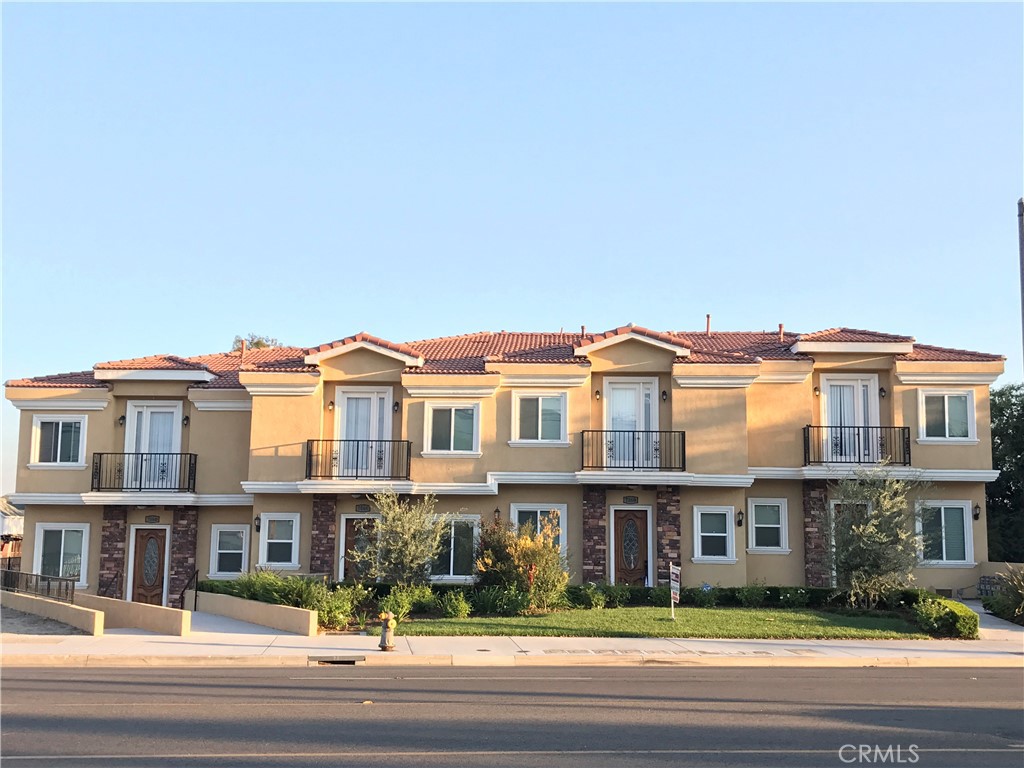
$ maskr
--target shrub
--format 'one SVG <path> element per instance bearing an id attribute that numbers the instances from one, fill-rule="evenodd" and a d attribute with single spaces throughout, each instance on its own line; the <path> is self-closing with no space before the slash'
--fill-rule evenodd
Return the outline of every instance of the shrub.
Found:
<path id="1" fill-rule="evenodd" d="M 809 600 L 809 596 L 805 588 L 798 587 L 780 588 L 778 600 L 780 605 L 787 608 L 805 608 L 808 604 Z"/>
<path id="2" fill-rule="evenodd" d="M 565 604 L 565 592 L 569 577 L 564 558 L 557 540 L 558 532 L 557 526 L 558 512 L 554 510 L 544 516 L 539 531 L 523 530 L 513 540 L 509 551 L 518 576 L 516 587 L 528 595 L 530 608 L 536 610 L 547 610 Z"/>
<path id="3" fill-rule="evenodd" d="M 979 620 L 977 614 L 965 605 L 952 600 L 934 596 L 928 596 L 914 605 L 914 612 L 917 623 L 925 631 L 935 636 L 974 639 L 978 637 Z"/>
<path id="4" fill-rule="evenodd" d="M 710 608 L 716 606 L 718 599 L 718 590 L 705 582 L 700 587 L 694 588 L 688 588 L 684 590 L 681 599 L 685 597 L 685 601 L 702 608 Z"/>
<path id="5" fill-rule="evenodd" d="M 435 512 L 436 499 L 430 495 L 423 496 L 414 502 L 400 497 L 390 490 L 371 496 L 380 518 L 363 520 L 356 525 L 365 546 L 349 551 L 347 556 L 354 569 L 368 580 L 382 580 L 400 585 L 423 584 L 428 580 L 430 565 L 440 552 L 445 537 L 451 534 L 451 516 Z"/>
<path id="6" fill-rule="evenodd" d="M 436 604 L 438 609 L 445 618 L 467 618 L 470 614 L 472 608 L 464 593 L 460 590 L 456 591 L 446 591 L 444 594 L 437 598 Z"/>
<path id="7" fill-rule="evenodd" d="M 498 599 L 498 614 L 505 616 L 516 616 L 527 612 L 531 607 L 531 598 L 528 593 L 521 591 L 514 587 L 508 587 L 500 592 Z"/>
<path id="8" fill-rule="evenodd" d="M 498 585 L 491 585 L 477 590 L 472 597 L 472 604 L 477 614 L 494 615 L 500 612 L 502 594 L 505 588 Z"/>
<path id="9" fill-rule="evenodd" d="M 601 588 L 606 598 L 606 606 L 614 608 L 619 608 L 624 607 L 630 602 L 631 592 L 630 586 L 625 584 L 605 584 Z"/>
<path id="10" fill-rule="evenodd" d="M 998 594 L 1002 596 L 1007 606 L 999 615 L 1003 618 L 1013 621 L 1019 624 L 1024 624 L 1024 568 L 1017 568 L 1006 562 L 1004 571 L 997 574 L 999 589 Z"/>
<path id="11" fill-rule="evenodd" d="M 511 553 L 516 537 L 510 524 L 496 520 L 481 527 L 476 550 L 477 585 L 483 587 L 496 586 L 502 588 L 519 585 L 519 575 Z"/>
<path id="12" fill-rule="evenodd" d="M 735 597 L 740 606 L 751 608 L 757 608 L 761 607 L 765 604 L 768 594 L 763 580 L 755 580 L 750 584 L 735 588 L 734 591 Z"/>
<path id="13" fill-rule="evenodd" d="M 649 588 L 648 597 L 650 603 L 659 607 L 668 607 L 671 595 L 671 591 L 670 587 L 664 586 Z"/>
<path id="14" fill-rule="evenodd" d="M 607 599 L 605 593 L 598 584 L 590 582 L 581 586 L 579 593 L 579 607 L 589 609 L 604 609 Z"/>
<path id="15" fill-rule="evenodd" d="M 628 604 L 631 605 L 645 605 L 651 603 L 651 587 L 641 586 L 630 586 L 629 589 L 630 594 Z M 666 597 L 665 603 L 667 606 L 668 602 Z"/>

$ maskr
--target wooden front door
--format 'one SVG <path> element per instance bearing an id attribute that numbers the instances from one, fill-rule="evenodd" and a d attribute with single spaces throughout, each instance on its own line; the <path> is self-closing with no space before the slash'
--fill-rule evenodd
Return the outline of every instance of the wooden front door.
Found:
<path id="1" fill-rule="evenodd" d="M 365 571 L 366 567 L 358 568 L 351 561 L 349 555 L 352 551 L 365 549 L 369 533 L 366 527 L 373 522 L 371 518 L 345 518 L 345 546 L 343 570 L 343 579 L 350 581 L 360 581 L 365 574 L 360 571 Z"/>
<path id="2" fill-rule="evenodd" d="M 132 601 L 158 605 L 163 605 L 165 569 L 166 529 L 157 529 L 137 529 L 135 533 Z"/>
<path id="3" fill-rule="evenodd" d="M 617 509 L 614 513 L 615 563 L 615 582 L 642 586 L 646 584 L 649 565 L 647 509 Z"/>

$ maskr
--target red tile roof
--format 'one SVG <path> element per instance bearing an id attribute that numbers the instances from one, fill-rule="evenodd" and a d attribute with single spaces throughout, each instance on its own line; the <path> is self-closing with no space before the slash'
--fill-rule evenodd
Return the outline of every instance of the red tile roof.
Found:
<path id="1" fill-rule="evenodd" d="M 239 351 L 182 358 L 168 354 L 97 364 L 95 370 L 135 368 L 144 369 L 186 369 L 207 370 L 217 377 L 209 382 L 192 384 L 196 388 L 240 388 L 239 371 L 274 372 L 318 372 L 317 366 L 304 363 L 306 355 L 361 341 L 425 360 L 424 366 L 406 369 L 407 373 L 432 374 L 485 374 L 487 363 L 533 363 L 589 365 L 587 358 L 573 354 L 576 347 L 632 332 L 690 349 L 690 356 L 674 359 L 681 364 L 751 364 L 759 360 L 813 360 L 811 355 L 792 353 L 791 348 L 797 340 L 848 342 L 908 342 L 910 337 L 844 328 L 830 329 L 809 334 L 785 333 L 781 341 L 776 331 L 714 331 L 709 335 L 702 331 L 657 332 L 635 326 L 624 326 L 602 334 L 488 331 L 401 343 L 392 342 L 364 333 L 312 348 L 280 347 L 248 349 L 243 359 Z M 992 362 L 1005 359 L 998 355 L 915 344 L 913 353 L 896 356 L 899 361 Z M 7 387 L 108 387 L 105 383 L 95 379 L 92 370 L 8 381 Z"/>
<path id="2" fill-rule="evenodd" d="M 205 366 L 200 363 L 194 362 L 194 358 L 190 360 L 172 355 L 152 355 L 144 357 L 98 363 L 93 366 L 94 370 L 205 370 Z"/>
<path id="3" fill-rule="evenodd" d="M 839 327 L 800 335 L 799 340 L 804 341 L 842 343 L 846 342 L 885 343 L 899 343 L 914 342 L 914 337 L 889 334 L 872 331 Z"/>
<path id="4" fill-rule="evenodd" d="M 421 356 L 420 352 L 408 345 L 389 341 L 361 331 L 355 335 L 321 345 L 317 347 L 307 348 L 305 354 L 310 355 L 357 343 L 367 343 L 411 357 L 417 358 Z"/>

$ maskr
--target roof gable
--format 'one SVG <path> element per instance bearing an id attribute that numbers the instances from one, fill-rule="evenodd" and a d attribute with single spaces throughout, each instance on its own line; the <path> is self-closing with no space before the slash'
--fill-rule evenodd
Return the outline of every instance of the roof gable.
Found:
<path id="1" fill-rule="evenodd" d="M 326 359 L 333 358 L 360 349 L 367 349 L 403 362 L 407 367 L 421 367 L 424 363 L 424 358 L 422 354 L 408 345 L 391 342 L 371 335 L 365 332 L 360 332 L 352 336 L 305 350 L 304 362 L 308 365 L 314 365 Z"/>
<path id="2" fill-rule="evenodd" d="M 680 339 L 665 333 L 654 331 L 635 325 L 624 326 L 599 334 L 591 334 L 583 336 L 574 348 L 574 354 L 578 356 L 584 356 L 596 351 L 630 340 L 636 340 L 671 352 L 677 357 L 689 357 L 690 349 L 682 344 Z"/>

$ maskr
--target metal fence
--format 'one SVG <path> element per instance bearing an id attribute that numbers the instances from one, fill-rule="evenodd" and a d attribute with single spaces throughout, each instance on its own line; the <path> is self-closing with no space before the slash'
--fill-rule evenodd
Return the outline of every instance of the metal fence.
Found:
<path id="1" fill-rule="evenodd" d="M 93 453 L 92 491 L 162 491 L 195 492 L 197 455 L 192 453 Z"/>
<path id="2" fill-rule="evenodd" d="M 329 479 L 356 478 L 408 480 L 410 475 L 411 442 L 390 440 L 324 440 L 315 439 L 307 441 L 306 479 Z"/>
<path id="3" fill-rule="evenodd" d="M 631 470 L 685 471 L 685 431 L 599 430 L 584 430 L 582 434 L 582 469 L 587 470 L 624 469 Z"/>
<path id="4" fill-rule="evenodd" d="M 0 586 L 3 590 L 37 596 L 69 603 L 74 603 L 75 583 L 74 579 L 37 574 L 11 570 L 1 570 L 0 575 Z"/>

